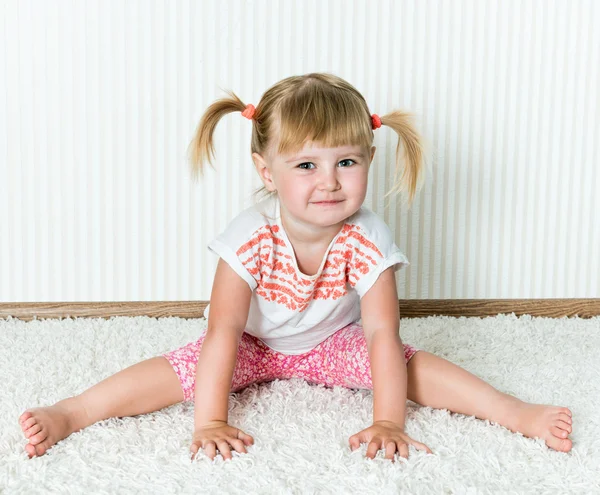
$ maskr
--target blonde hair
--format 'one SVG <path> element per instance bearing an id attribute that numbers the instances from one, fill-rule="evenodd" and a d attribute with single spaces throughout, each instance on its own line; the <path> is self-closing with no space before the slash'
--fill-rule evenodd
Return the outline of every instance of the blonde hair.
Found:
<path id="1" fill-rule="evenodd" d="M 276 131 L 279 130 L 278 154 L 294 153 L 302 149 L 306 141 L 319 142 L 325 147 L 335 147 L 345 145 L 356 145 L 371 148 L 374 137 L 370 110 L 364 98 L 350 83 L 334 75 L 325 73 L 311 73 L 305 75 L 288 77 L 275 84 L 265 92 L 256 107 L 252 128 L 251 151 L 264 155 L 274 143 Z M 382 125 L 392 128 L 399 138 L 396 150 L 396 165 L 394 185 L 386 195 L 408 190 L 410 205 L 418 189 L 419 176 L 423 173 L 423 141 L 412 122 L 413 113 L 394 111 L 380 117 Z M 213 136 L 216 125 L 224 115 L 237 111 L 244 111 L 246 106 L 237 95 L 228 90 L 229 97 L 220 99 L 211 104 L 202 116 L 188 150 L 194 178 L 202 174 L 203 164 L 207 162 L 212 166 L 215 155 Z M 401 143 L 404 143 L 404 155 L 400 154 Z M 403 158 L 406 164 L 401 175 Z M 265 192 L 264 187 L 257 192 Z"/>

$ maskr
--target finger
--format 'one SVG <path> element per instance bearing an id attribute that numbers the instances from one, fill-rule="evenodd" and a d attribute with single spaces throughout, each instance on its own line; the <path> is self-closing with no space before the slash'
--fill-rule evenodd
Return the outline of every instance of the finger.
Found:
<path id="1" fill-rule="evenodd" d="M 230 438 L 232 439 L 228 439 L 229 442 L 235 450 L 236 452 L 241 453 L 247 453 L 246 449 L 245 448 L 244 442 L 241 440 Z"/>
<path id="2" fill-rule="evenodd" d="M 191 459 L 193 460 L 196 456 L 197 453 L 199 449 L 199 445 L 196 443 L 192 443 L 190 450 L 192 452 Z"/>
<path id="3" fill-rule="evenodd" d="M 254 443 L 254 439 L 252 436 L 245 433 L 241 430 L 238 431 L 238 436 L 237 438 L 244 442 L 245 445 L 253 445 Z"/>
<path id="4" fill-rule="evenodd" d="M 375 456 L 380 448 L 380 444 L 379 440 L 377 440 L 373 439 L 369 444 L 367 450 L 366 457 L 371 458 L 369 459 L 374 459 Z"/>
<path id="5" fill-rule="evenodd" d="M 392 440 L 390 440 L 386 442 L 385 447 L 385 458 L 393 461 L 394 459 L 394 455 L 396 451 L 396 443 Z"/>
<path id="6" fill-rule="evenodd" d="M 430 454 L 432 454 L 432 452 L 429 448 L 429 447 L 422 443 L 412 440 L 411 443 L 417 450 L 424 451 Z"/>
<path id="7" fill-rule="evenodd" d="M 232 459 L 232 456 L 229 444 L 226 440 L 217 440 L 217 446 L 219 450 L 219 451 L 224 459 Z"/>
<path id="8" fill-rule="evenodd" d="M 213 461 L 216 456 L 216 445 L 214 441 L 210 440 L 204 443 L 204 453 Z"/>
<path id="9" fill-rule="evenodd" d="M 405 434 L 401 437 L 403 441 L 408 444 L 412 445 L 418 450 L 424 451 L 432 455 L 432 451 L 424 444 L 420 442 L 418 442 L 414 440 L 410 437 Z"/>
<path id="10" fill-rule="evenodd" d="M 398 442 L 398 455 L 403 458 L 408 459 L 409 453 L 408 444 L 407 444 L 403 442 Z"/>

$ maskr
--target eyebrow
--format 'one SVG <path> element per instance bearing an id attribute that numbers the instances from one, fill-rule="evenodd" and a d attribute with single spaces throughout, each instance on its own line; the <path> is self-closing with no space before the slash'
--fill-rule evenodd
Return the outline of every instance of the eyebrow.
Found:
<path id="1" fill-rule="evenodd" d="M 300 160 L 313 160 L 318 158 L 320 158 L 316 156 L 302 155 L 304 156 L 300 156 L 292 158 L 286 161 L 285 162 L 285 163 L 289 163 L 294 162 Z M 350 152 L 348 153 L 344 153 L 340 155 L 342 156 L 349 156 L 364 157 L 364 153 L 358 152 Z"/>

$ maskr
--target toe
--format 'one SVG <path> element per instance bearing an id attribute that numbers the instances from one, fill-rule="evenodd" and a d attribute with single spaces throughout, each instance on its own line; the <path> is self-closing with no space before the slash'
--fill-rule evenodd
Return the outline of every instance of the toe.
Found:
<path id="1" fill-rule="evenodd" d="M 569 433 L 569 434 L 572 433 L 572 426 L 564 421 L 558 420 L 553 424 L 557 427 Z"/>
<path id="2" fill-rule="evenodd" d="M 29 439 L 29 443 L 35 446 L 35 445 L 39 444 L 44 441 L 47 437 L 46 431 L 42 430 L 30 438 Z"/>
<path id="3" fill-rule="evenodd" d="M 36 455 L 39 456 L 43 455 L 50 447 L 50 445 L 48 441 L 44 441 L 34 447 L 35 449 Z"/>
<path id="4" fill-rule="evenodd" d="M 565 414 L 569 416 L 570 417 L 572 417 L 572 413 L 569 408 L 563 407 L 559 409 L 560 412 Z"/>
<path id="5" fill-rule="evenodd" d="M 27 410 L 19 417 L 19 423 L 21 423 L 21 424 L 28 419 L 32 417 L 32 413 L 31 412 Z"/>
<path id="6" fill-rule="evenodd" d="M 550 431 L 554 436 L 562 439 L 567 438 L 568 434 L 568 432 L 554 425 L 550 427 Z"/>
<path id="7" fill-rule="evenodd" d="M 40 424 L 36 423 L 25 431 L 25 438 L 29 438 L 36 434 L 40 432 L 42 428 Z"/>
<path id="8" fill-rule="evenodd" d="M 572 446 L 572 442 L 569 438 L 562 440 L 561 439 L 560 443 L 558 450 L 562 452 L 568 452 L 571 450 Z"/>
<path id="9" fill-rule="evenodd" d="M 24 432 L 30 428 L 37 423 L 36 419 L 34 417 L 30 417 L 21 423 L 21 427 Z"/>
<path id="10" fill-rule="evenodd" d="M 550 436 L 546 441 L 546 444 L 548 447 L 560 452 L 568 452 L 572 449 L 572 444 L 571 440 L 567 438 L 562 439 L 554 436 Z"/>
<path id="11" fill-rule="evenodd" d="M 560 420 L 565 422 L 569 424 L 572 424 L 572 417 L 569 415 L 563 412 L 560 412 L 557 416 Z"/>
<path id="12" fill-rule="evenodd" d="M 34 457 L 36 454 L 36 450 L 34 446 L 28 443 L 28 444 L 25 445 L 25 450 L 30 458 Z"/>

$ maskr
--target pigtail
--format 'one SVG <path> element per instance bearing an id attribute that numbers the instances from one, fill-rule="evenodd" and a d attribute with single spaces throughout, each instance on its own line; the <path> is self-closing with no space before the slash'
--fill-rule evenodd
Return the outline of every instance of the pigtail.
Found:
<path id="1" fill-rule="evenodd" d="M 424 152 L 424 146 L 423 139 L 418 132 L 413 124 L 412 120 L 413 114 L 407 112 L 397 111 L 381 116 L 381 123 L 393 129 L 397 134 L 399 139 L 396 150 L 396 163 L 394 181 L 394 186 L 385 196 L 397 193 L 404 189 L 409 193 L 408 202 L 410 206 L 421 184 L 418 180 L 424 176 L 423 160 Z M 400 151 L 402 144 L 404 147 L 404 153 L 402 157 Z M 400 175 L 402 168 L 402 161 L 405 165 L 402 175 Z"/>
<path id="2" fill-rule="evenodd" d="M 188 147 L 188 156 L 192 169 L 193 178 L 196 179 L 203 173 L 203 166 L 207 161 L 214 170 L 212 161 L 215 157 L 213 138 L 214 131 L 217 124 L 223 116 L 235 111 L 243 111 L 246 106 L 232 91 L 225 91 L 231 96 L 228 98 L 223 98 L 216 101 L 209 106 L 203 115 L 198 125 L 193 138 Z"/>

